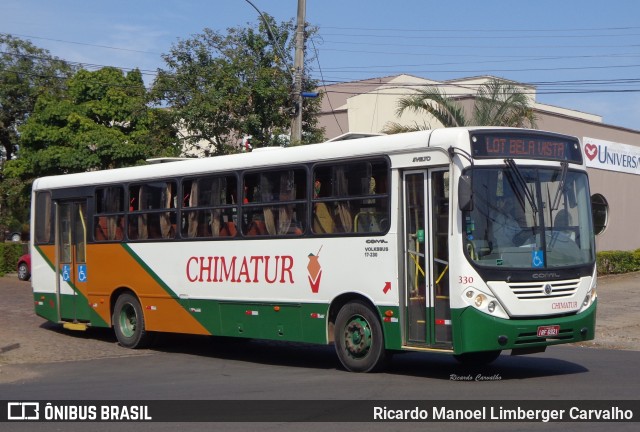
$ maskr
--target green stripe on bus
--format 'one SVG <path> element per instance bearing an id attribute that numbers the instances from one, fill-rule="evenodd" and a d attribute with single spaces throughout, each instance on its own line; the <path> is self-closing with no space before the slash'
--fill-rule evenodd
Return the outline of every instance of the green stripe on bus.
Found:
<path id="1" fill-rule="evenodd" d="M 151 268 L 134 250 L 126 243 L 121 243 L 122 246 L 129 255 L 144 269 L 146 273 L 150 276 L 174 299 L 178 299 L 179 297 Z"/>
<path id="2" fill-rule="evenodd" d="M 151 277 L 199 323 L 213 335 L 317 343 L 327 343 L 327 331 L 328 305 L 323 303 L 298 303 L 276 302 L 226 301 L 186 298 L 180 298 L 144 261 L 131 247 L 123 243 L 123 247 L 129 254 L 147 273 Z"/>

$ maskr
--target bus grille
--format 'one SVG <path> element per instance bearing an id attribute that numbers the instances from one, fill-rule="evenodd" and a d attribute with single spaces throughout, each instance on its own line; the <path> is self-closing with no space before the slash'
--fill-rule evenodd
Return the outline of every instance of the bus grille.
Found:
<path id="1" fill-rule="evenodd" d="M 515 282 L 509 283 L 509 287 L 518 299 L 525 300 L 540 299 L 557 298 L 570 297 L 574 295 L 578 288 L 580 280 L 576 279 L 577 280 L 554 281 L 536 282 Z"/>

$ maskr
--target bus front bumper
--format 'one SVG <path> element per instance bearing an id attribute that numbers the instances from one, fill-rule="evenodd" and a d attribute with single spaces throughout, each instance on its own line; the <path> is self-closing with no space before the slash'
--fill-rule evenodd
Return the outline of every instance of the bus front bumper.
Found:
<path id="1" fill-rule="evenodd" d="M 514 350 L 514 354 L 518 352 L 534 351 L 540 351 L 547 346 L 560 344 L 581 342 L 594 339 L 597 303 L 597 298 L 588 309 L 579 314 L 557 317 L 530 319 L 503 319 L 490 316 L 470 307 L 458 310 L 452 310 L 452 319 L 455 323 L 453 331 L 454 345 L 454 353 L 459 354 L 467 352 L 502 350 Z M 557 331 L 557 335 L 549 336 L 539 336 L 539 330 L 553 329 L 552 334 Z"/>

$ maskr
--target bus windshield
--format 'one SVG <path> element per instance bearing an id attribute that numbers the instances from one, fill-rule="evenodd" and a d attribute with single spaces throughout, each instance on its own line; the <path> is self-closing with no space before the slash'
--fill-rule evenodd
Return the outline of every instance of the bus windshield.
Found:
<path id="1" fill-rule="evenodd" d="M 507 159 L 502 167 L 478 167 L 467 172 L 472 177 L 473 199 L 473 210 L 463 212 L 464 245 L 467 256 L 476 265 L 484 267 L 533 269 L 570 267 L 593 263 L 595 258 L 594 239 L 589 202 L 588 176 L 583 172 L 569 170 L 565 164 L 558 168 L 544 167 L 518 166 L 512 159 Z"/>

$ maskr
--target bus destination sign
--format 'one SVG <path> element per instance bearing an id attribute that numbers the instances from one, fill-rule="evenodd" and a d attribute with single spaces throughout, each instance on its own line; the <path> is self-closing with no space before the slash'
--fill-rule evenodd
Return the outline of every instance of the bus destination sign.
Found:
<path id="1" fill-rule="evenodd" d="M 582 163 L 582 156 L 580 146 L 577 140 L 569 140 L 554 136 L 541 136 L 537 135 L 525 136 L 519 136 L 500 134 L 474 134 L 472 137 L 472 149 L 473 157 L 478 158 L 522 158 L 552 160 L 565 161 L 577 163 Z"/>

